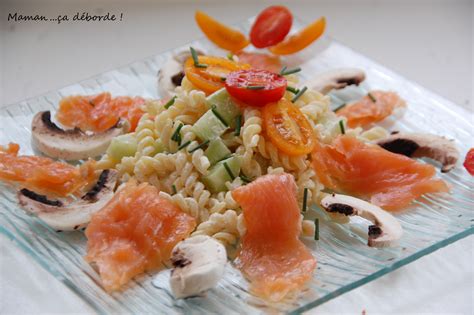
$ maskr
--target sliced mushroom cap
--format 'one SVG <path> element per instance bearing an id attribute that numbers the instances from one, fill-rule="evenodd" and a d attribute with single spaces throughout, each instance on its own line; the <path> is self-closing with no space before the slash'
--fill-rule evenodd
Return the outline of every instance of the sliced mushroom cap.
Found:
<path id="1" fill-rule="evenodd" d="M 365 80 L 365 74 L 363 70 L 355 68 L 342 68 L 338 69 L 335 69 L 319 74 L 307 82 L 306 85 L 307 87 L 318 91 L 323 94 L 326 94 L 333 89 L 340 89 L 344 88 L 349 85 L 358 85 Z"/>
<path id="2" fill-rule="evenodd" d="M 169 98 L 173 96 L 175 88 L 180 85 L 185 75 L 183 67 L 186 60 L 191 57 L 190 50 L 184 50 L 177 53 L 166 62 L 158 72 L 158 90 L 161 97 L 165 98 Z M 204 55 L 203 51 L 197 50 L 198 55 Z"/>
<path id="3" fill-rule="evenodd" d="M 85 194 L 81 199 L 67 202 L 59 200 L 49 200 L 46 196 L 38 194 L 27 189 L 20 190 L 17 195 L 20 206 L 28 212 L 37 216 L 47 224 L 58 231 L 69 231 L 81 229 L 89 223 L 92 215 L 98 211 L 112 198 L 118 177 L 118 172 L 114 170 L 103 170 L 97 182 L 92 189 Z"/>
<path id="4" fill-rule="evenodd" d="M 95 157 L 104 153 L 113 138 L 127 132 L 129 128 L 129 124 L 125 120 L 121 120 L 113 127 L 101 133 L 87 134 L 79 129 L 67 130 L 63 130 L 51 121 L 51 115 L 50 111 L 44 111 L 36 114 L 33 119 L 32 124 L 32 137 L 33 145 L 41 152 L 49 157 L 67 160 L 77 160 L 86 159 L 90 157 Z"/>
<path id="5" fill-rule="evenodd" d="M 171 260 L 174 268 L 172 269 L 170 279 L 170 286 L 173 293 L 176 298 L 182 298 L 199 295 L 216 286 L 218 282 L 223 276 L 227 260 L 226 249 L 221 243 L 208 236 L 199 235 L 187 239 L 177 244 L 173 250 Z"/>
<path id="6" fill-rule="evenodd" d="M 442 163 L 442 172 L 448 172 L 455 167 L 460 155 L 456 145 L 453 141 L 441 136 L 417 133 L 403 133 L 399 132 L 391 135 L 387 138 L 380 140 L 377 144 L 387 150 L 394 153 L 402 154 L 408 157 L 427 157 Z"/>
<path id="7" fill-rule="evenodd" d="M 368 235 L 368 245 L 372 247 L 386 247 L 395 245 L 401 237 L 403 233 L 402 227 L 397 219 L 389 213 L 379 207 L 360 199 L 345 195 L 333 194 L 322 199 L 321 204 L 324 209 L 329 212 L 335 212 L 343 214 L 347 216 L 360 216 L 372 222 L 374 224 L 369 226 Z"/>

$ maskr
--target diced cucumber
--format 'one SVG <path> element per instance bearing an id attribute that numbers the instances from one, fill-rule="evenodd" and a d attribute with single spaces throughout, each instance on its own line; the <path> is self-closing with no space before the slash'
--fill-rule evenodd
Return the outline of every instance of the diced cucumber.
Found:
<path id="1" fill-rule="evenodd" d="M 210 142 L 208 147 L 205 151 L 205 154 L 209 160 L 212 166 L 213 165 L 226 157 L 231 155 L 231 152 L 220 138 L 217 138 L 211 141 Z"/>
<path id="2" fill-rule="evenodd" d="M 235 128 L 236 117 L 240 115 L 241 111 L 238 105 L 233 102 L 225 88 L 222 88 L 214 93 L 207 97 L 207 105 L 210 109 L 214 105 L 216 110 L 224 120 L 231 128 Z"/>
<path id="3" fill-rule="evenodd" d="M 133 156 L 137 149 L 137 144 L 138 146 L 137 140 L 132 133 L 128 134 L 120 135 L 112 139 L 110 144 L 107 150 L 107 155 L 112 159 L 116 161 L 120 161 L 123 157 L 128 156 Z"/>
<path id="4" fill-rule="evenodd" d="M 213 193 L 216 193 L 227 190 L 225 183 L 233 180 L 225 166 L 225 162 L 228 165 L 229 169 L 235 177 L 239 176 L 241 164 L 240 156 L 233 156 L 220 162 L 219 162 L 210 169 L 208 174 L 201 179 L 204 184 L 206 185 L 207 189 Z"/>
<path id="5" fill-rule="evenodd" d="M 202 116 L 199 119 L 192 128 L 197 137 L 202 141 L 211 140 L 216 139 L 226 131 L 228 127 L 226 127 L 214 113 L 210 109 Z"/>

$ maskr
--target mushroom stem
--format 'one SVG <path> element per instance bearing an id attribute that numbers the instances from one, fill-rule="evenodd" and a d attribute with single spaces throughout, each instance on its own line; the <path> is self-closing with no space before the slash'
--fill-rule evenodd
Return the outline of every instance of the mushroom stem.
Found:
<path id="1" fill-rule="evenodd" d="M 306 85 L 309 88 L 316 90 L 323 94 L 327 94 L 329 92 L 333 89 L 340 89 L 344 88 L 349 85 L 358 85 L 365 80 L 365 74 L 363 70 L 355 68 L 342 68 L 338 69 L 335 69 L 319 74 L 312 79 L 307 82 Z"/>
<path id="2" fill-rule="evenodd" d="M 345 195 L 335 194 L 326 196 L 322 199 L 321 204 L 326 211 L 339 213 L 348 216 L 359 216 L 372 222 L 374 224 L 369 226 L 368 235 L 368 246 L 373 247 L 386 247 L 395 245 L 401 237 L 403 233 L 402 227 L 396 218 L 379 207 L 360 199 Z"/>
<path id="3" fill-rule="evenodd" d="M 429 134 L 413 133 L 395 133 L 384 139 L 377 142 L 378 145 L 391 152 L 404 155 L 408 157 L 427 157 L 442 163 L 442 172 L 448 172 L 454 168 L 459 158 L 459 152 L 454 142 L 444 137 Z"/>

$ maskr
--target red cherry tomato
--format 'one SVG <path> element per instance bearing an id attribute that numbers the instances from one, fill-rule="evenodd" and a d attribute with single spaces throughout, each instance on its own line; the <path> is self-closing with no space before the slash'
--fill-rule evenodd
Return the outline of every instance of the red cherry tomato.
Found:
<path id="1" fill-rule="evenodd" d="M 261 12 L 257 17 L 250 31 L 250 40 L 253 45 L 258 48 L 263 48 L 275 45 L 282 41 L 289 32 L 291 28 L 293 18 L 291 13 L 285 6 L 270 6 Z"/>
<path id="2" fill-rule="evenodd" d="M 245 104 L 255 106 L 263 106 L 268 103 L 276 102 L 282 98 L 285 92 L 287 84 L 286 78 L 278 74 L 264 70 L 249 69 L 251 70 L 242 70 L 231 72 L 227 77 L 225 83 L 226 89 L 230 95 Z"/>
<path id="3" fill-rule="evenodd" d="M 463 164 L 467 171 L 473 176 L 474 176 L 474 148 L 471 148 L 466 155 L 465 160 Z"/>

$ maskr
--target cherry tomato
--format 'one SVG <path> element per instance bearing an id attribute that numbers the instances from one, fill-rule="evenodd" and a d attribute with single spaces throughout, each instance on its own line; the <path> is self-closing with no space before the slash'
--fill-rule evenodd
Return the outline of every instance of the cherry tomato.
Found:
<path id="1" fill-rule="evenodd" d="M 249 64 L 252 68 L 256 69 L 260 69 L 267 70 L 273 72 L 279 72 L 282 67 L 281 61 L 279 56 L 272 55 L 263 53 L 257 53 L 240 51 L 235 54 L 239 58 L 239 62 Z"/>
<path id="2" fill-rule="evenodd" d="M 221 48 L 231 51 L 236 51 L 240 50 L 244 48 L 249 44 L 249 40 L 245 36 L 244 34 L 221 23 L 211 17 L 200 11 L 196 11 L 195 16 L 196 21 L 198 25 L 206 36 L 211 41 Z"/>
<path id="3" fill-rule="evenodd" d="M 270 6 L 261 12 L 257 17 L 250 31 L 250 40 L 253 45 L 258 48 L 263 48 L 275 45 L 284 40 L 285 37 L 289 32 L 291 28 L 293 18 L 291 13 L 285 6 Z"/>
<path id="4" fill-rule="evenodd" d="M 208 56 L 198 56 L 199 65 L 204 63 L 205 67 L 196 67 L 192 58 L 190 57 L 185 63 L 184 69 L 186 77 L 194 86 L 203 91 L 208 95 L 224 87 L 224 81 L 230 72 L 242 69 L 248 69 L 250 65 L 241 64 L 224 58 Z"/>
<path id="5" fill-rule="evenodd" d="M 473 176 L 474 176 L 474 148 L 471 148 L 466 155 L 465 160 L 463 164 L 467 171 Z"/>
<path id="6" fill-rule="evenodd" d="M 291 156 L 295 156 L 307 154 L 312 151 L 317 141 L 312 127 L 302 112 L 293 103 L 286 99 L 282 99 L 274 103 L 268 104 L 263 108 L 262 113 L 264 130 L 267 136 L 274 145 L 281 151 Z"/>
<path id="7" fill-rule="evenodd" d="M 326 22 L 324 16 L 309 25 L 294 35 L 274 46 L 269 48 L 271 52 L 277 55 L 286 55 L 295 53 L 305 48 L 315 41 L 324 33 Z"/>
<path id="8" fill-rule="evenodd" d="M 287 84 L 286 78 L 275 73 L 264 70 L 249 69 L 251 70 L 241 70 L 230 73 L 225 82 L 225 86 L 229 94 L 240 101 L 248 105 L 257 106 L 263 106 L 268 103 L 275 102 L 281 99 L 285 92 Z"/>

